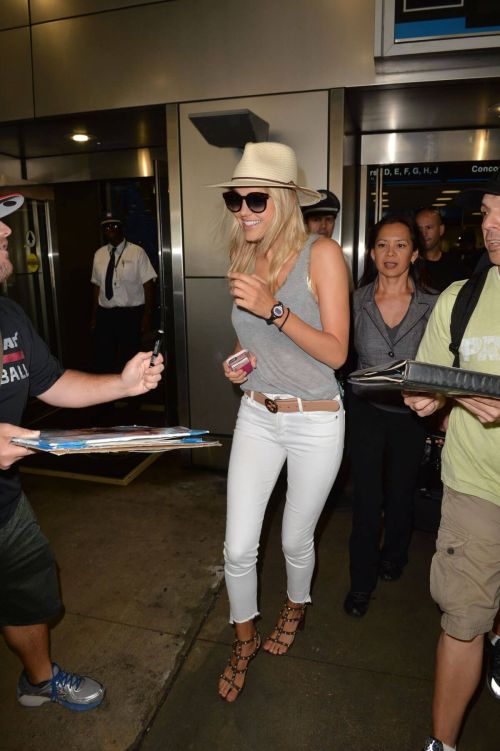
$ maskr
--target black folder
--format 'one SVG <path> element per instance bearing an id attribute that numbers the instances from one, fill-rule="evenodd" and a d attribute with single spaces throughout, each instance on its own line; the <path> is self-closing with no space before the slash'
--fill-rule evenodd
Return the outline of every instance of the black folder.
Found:
<path id="1" fill-rule="evenodd" d="M 349 374 L 347 382 L 367 390 L 381 390 L 396 389 L 420 392 L 441 393 L 449 396 L 472 395 L 500 398 L 500 375 L 485 373 L 458 368 L 449 367 L 410 360 L 401 360 L 355 371 Z"/>

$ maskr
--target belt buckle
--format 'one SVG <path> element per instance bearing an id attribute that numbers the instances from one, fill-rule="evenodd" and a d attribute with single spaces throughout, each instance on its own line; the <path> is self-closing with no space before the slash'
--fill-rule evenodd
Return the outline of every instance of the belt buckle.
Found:
<path id="1" fill-rule="evenodd" d="M 278 412 L 278 405 L 275 400 L 274 400 L 270 398 L 265 398 L 264 404 L 268 411 L 274 414 Z"/>

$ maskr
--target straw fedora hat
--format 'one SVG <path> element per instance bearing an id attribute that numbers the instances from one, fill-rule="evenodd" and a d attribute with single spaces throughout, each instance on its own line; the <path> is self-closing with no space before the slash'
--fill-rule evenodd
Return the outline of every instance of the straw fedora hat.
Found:
<path id="1" fill-rule="evenodd" d="M 236 166 L 232 179 L 225 182 L 207 186 L 214 188 L 267 187 L 286 188 L 295 190 L 300 204 L 305 205 L 313 204 L 321 200 L 321 196 L 317 191 L 298 185 L 297 180 L 298 171 L 296 156 L 292 148 L 284 144 L 271 142 L 262 142 L 254 143 L 250 142 L 246 144 L 242 158 Z"/>

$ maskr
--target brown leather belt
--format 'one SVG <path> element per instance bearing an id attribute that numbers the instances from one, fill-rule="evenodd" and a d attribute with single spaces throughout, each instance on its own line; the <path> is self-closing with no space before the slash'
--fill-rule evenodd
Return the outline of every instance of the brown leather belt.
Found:
<path id="1" fill-rule="evenodd" d="M 246 391 L 245 393 L 248 397 L 265 406 L 269 412 L 274 413 L 280 412 L 291 413 L 302 411 L 307 412 L 316 411 L 326 411 L 335 412 L 339 410 L 340 404 L 338 400 L 300 400 L 296 398 L 280 399 L 272 399 L 259 392 Z M 300 408 L 300 401 L 302 405 L 302 410 Z"/>

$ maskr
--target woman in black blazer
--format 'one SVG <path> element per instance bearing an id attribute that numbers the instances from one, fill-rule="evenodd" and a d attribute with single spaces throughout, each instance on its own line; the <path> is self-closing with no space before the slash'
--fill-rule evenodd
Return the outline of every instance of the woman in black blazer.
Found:
<path id="1" fill-rule="evenodd" d="M 413 496 L 418 470 L 425 444 L 426 428 L 404 404 L 400 392 L 382 392 L 366 394 L 356 386 L 350 390 L 348 412 L 353 482 L 353 526 L 349 544 L 351 587 L 344 602 L 344 611 L 357 618 L 365 614 L 378 577 L 393 582 L 400 577 L 406 562 L 412 527 Z M 413 265 L 419 254 L 419 235 L 415 223 L 407 217 L 393 214 L 385 217 L 372 230 L 365 260 L 365 270 L 360 286 L 353 294 L 353 331 L 358 369 L 396 360 L 414 357 L 437 297 L 420 286 L 413 271 Z M 381 546 L 381 526 L 383 530 L 383 541 Z"/>

